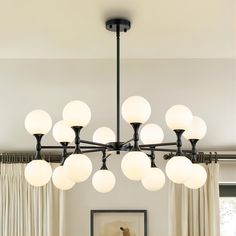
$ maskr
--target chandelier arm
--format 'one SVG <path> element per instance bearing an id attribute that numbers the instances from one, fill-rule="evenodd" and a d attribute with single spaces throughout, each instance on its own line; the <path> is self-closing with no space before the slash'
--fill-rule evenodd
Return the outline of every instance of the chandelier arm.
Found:
<path id="1" fill-rule="evenodd" d="M 100 148 L 98 149 L 84 150 L 83 149 L 82 154 L 87 153 L 101 152 L 102 152 L 106 149 L 102 148 Z"/>
<path id="2" fill-rule="evenodd" d="M 151 150 L 155 151 L 168 152 L 176 152 L 176 149 L 172 149 L 158 148 L 145 148 L 147 147 L 143 148 L 141 146 L 141 150 L 144 151 L 153 151 Z M 182 150 L 182 154 L 185 153 L 192 153 L 192 150 Z"/>
<path id="3" fill-rule="evenodd" d="M 134 138 L 131 139 L 121 144 L 121 148 L 122 147 L 132 142 L 133 140 L 134 142 Z"/>
<path id="4" fill-rule="evenodd" d="M 107 154 L 109 155 L 106 155 L 105 159 L 108 159 L 111 155 L 112 154 Z"/>
<path id="5" fill-rule="evenodd" d="M 41 149 L 63 149 L 63 147 L 61 146 L 41 146 Z M 93 149 L 100 148 L 100 146 L 80 146 L 80 149 Z M 67 149 L 73 149 L 76 147 L 74 146 L 67 146 Z"/>
<path id="6" fill-rule="evenodd" d="M 106 147 L 96 146 L 82 146 L 79 148 L 84 149 L 100 149 L 98 148 L 102 149 L 106 149 Z"/>
<path id="7" fill-rule="evenodd" d="M 80 143 L 88 144 L 95 145 L 102 147 L 104 147 L 109 148 L 110 146 L 106 144 L 94 142 L 85 140 L 80 140 Z"/>
<path id="8" fill-rule="evenodd" d="M 141 150 L 144 151 L 154 151 L 169 152 L 176 152 L 176 149 L 172 149 L 160 148 L 146 148 L 148 147 L 142 148 L 141 146 Z"/>
<path id="9" fill-rule="evenodd" d="M 41 149 L 63 149 L 63 146 L 41 146 Z M 71 149 L 76 147 L 75 146 L 67 146 L 67 149 Z"/>
<path id="10" fill-rule="evenodd" d="M 87 153 L 99 152 L 102 152 L 106 149 L 99 148 L 101 149 L 90 149 L 84 150 L 80 153 L 82 154 Z M 74 153 L 72 152 L 67 152 L 68 156 Z"/>
<path id="11" fill-rule="evenodd" d="M 177 144 L 177 142 L 168 142 L 170 143 L 165 143 L 153 144 L 149 144 L 139 145 L 141 149 L 142 148 L 147 147 L 151 147 L 166 146 L 176 146 Z"/>

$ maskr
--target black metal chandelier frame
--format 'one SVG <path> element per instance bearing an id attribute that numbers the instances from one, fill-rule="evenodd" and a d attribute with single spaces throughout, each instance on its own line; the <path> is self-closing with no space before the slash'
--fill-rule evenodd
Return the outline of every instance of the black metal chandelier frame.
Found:
<path id="1" fill-rule="evenodd" d="M 131 123 L 133 130 L 133 137 L 127 141 L 122 142 L 120 136 L 120 67 L 120 34 L 123 32 L 127 32 L 131 27 L 131 22 L 126 19 L 117 18 L 106 21 L 105 25 L 107 30 L 116 33 L 116 142 L 113 142 L 105 144 L 81 139 L 81 135 L 80 134 L 83 127 L 79 126 L 70 127 L 75 131 L 75 136 L 74 145 L 70 145 L 66 142 L 59 143 L 62 145 L 56 146 L 45 146 L 41 144 L 43 134 L 34 134 L 37 142 L 36 147 L 36 154 L 35 159 L 42 159 L 41 155 L 41 151 L 46 149 L 48 150 L 52 149 L 55 150 L 62 149 L 62 155 L 61 164 L 64 164 L 65 159 L 72 153 L 77 154 L 100 152 L 102 153 L 102 165 L 101 169 L 107 169 L 106 164 L 106 159 L 110 156 L 109 152 L 115 152 L 118 154 L 123 151 L 141 151 L 148 152 L 147 154 L 150 158 L 152 167 L 155 167 L 155 152 L 176 153 L 177 156 L 185 155 L 194 163 L 204 162 L 204 160 L 198 160 L 197 156 L 196 145 L 199 139 L 190 139 L 191 146 L 191 150 L 182 150 L 182 143 L 181 138 L 184 130 L 174 130 L 176 136 L 176 140 L 175 142 L 144 144 L 145 145 L 139 144 L 139 130 L 142 123 Z M 164 158 L 167 159 L 171 158 L 171 155 L 165 155 Z M 74 152 L 70 152 L 71 149 L 74 149 Z M 173 146 L 176 148 L 169 148 Z"/>

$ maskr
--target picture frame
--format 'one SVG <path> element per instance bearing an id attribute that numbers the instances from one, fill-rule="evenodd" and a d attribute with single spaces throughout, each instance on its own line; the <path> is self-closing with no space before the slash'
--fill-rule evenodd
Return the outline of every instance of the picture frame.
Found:
<path id="1" fill-rule="evenodd" d="M 90 235 L 93 236 L 147 236 L 147 210 L 91 210 L 90 215 Z"/>

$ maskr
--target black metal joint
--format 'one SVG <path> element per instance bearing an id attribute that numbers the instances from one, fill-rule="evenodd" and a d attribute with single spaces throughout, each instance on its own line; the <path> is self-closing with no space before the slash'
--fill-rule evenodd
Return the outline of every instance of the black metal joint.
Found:
<path id="1" fill-rule="evenodd" d="M 133 147 L 131 151 L 141 151 L 140 147 L 139 146 L 139 129 L 141 125 L 141 123 L 131 123 L 131 125 L 133 128 L 134 133 L 133 136 L 134 143 Z"/>
<path id="2" fill-rule="evenodd" d="M 83 127 L 81 126 L 72 126 L 74 127 L 70 127 L 74 130 L 75 134 L 75 147 L 74 154 L 81 154 L 82 152 L 80 148 L 80 133 Z"/>
<path id="3" fill-rule="evenodd" d="M 176 133 L 177 140 L 176 144 L 177 146 L 177 150 L 176 155 L 179 156 L 183 156 L 182 147 L 182 142 L 181 138 L 183 133 L 184 133 L 185 130 L 180 129 L 177 129 L 173 131 Z"/>
<path id="4" fill-rule="evenodd" d="M 42 150 L 41 142 L 43 135 L 44 134 L 34 134 L 34 136 L 36 139 L 36 151 L 35 160 L 40 160 L 42 159 L 41 154 L 41 148 Z"/>
<path id="5" fill-rule="evenodd" d="M 102 161 L 102 165 L 100 169 L 101 170 L 108 170 L 106 163 L 107 158 L 111 155 L 107 156 L 106 155 L 106 151 L 103 151 Z"/>
<path id="6" fill-rule="evenodd" d="M 151 149 L 151 154 L 149 156 L 151 160 L 151 168 L 156 168 L 157 167 L 155 161 L 155 153 L 153 149 Z"/>
<path id="7" fill-rule="evenodd" d="M 200 139 L 192 139 L 188 140 L 190 141 L 192 148 L 192 153 L 191 151 L 192 157 L 192 162 L 197 162 L 197 156 L 196 145 L 199 140 Z"/>
<path id="8" fill-rule="evenodd" d="M 63 142 L 59 143 L 61 144 L 63 149 L 62 154 L 61 165 L 63 165 L 65 161 L 68 156 L 67 148 L 68 148 L 69 143 L 67 142 Z"/>
<path id="9" fill-rule="evenodd" d="M 108 169 L 106 165 L 106 159 L 102 161 L 103 163 L 100 169 L 101 170 L 108 170 Z"/>

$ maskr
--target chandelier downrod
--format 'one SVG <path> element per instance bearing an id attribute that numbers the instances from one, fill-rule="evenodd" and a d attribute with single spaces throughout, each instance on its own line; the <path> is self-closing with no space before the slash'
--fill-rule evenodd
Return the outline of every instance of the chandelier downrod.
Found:
<path id="1" fill-rule="evenodd" d="M 117 98 L 116 96 L 117 102 L 117 123 L 116 132 L 117 132 L 116 136 L 116 140 L 119 144 L 120 142 L 120 26 L 119 24 L 117 25 L 116 34 L 117 52 L 117 84 Z"/>
<path id="2" fill-rule="evenodd" d="M 122 32 L 126 32 L 130 29 L 131 25 L 130 21 L 125 19 L 121 19 L 117 18 L 118 19 L 111 19 L 107 21 L 106 22 L 106 29 L 112 32 L 115 32 L 116 34 L 116 117 L 116 140 L 117 144 L 120 144 L 121 143 L 120 138 L 120 33 Z M 117 151 L 117 154 L 119 154 L 119 151 Z"/>

